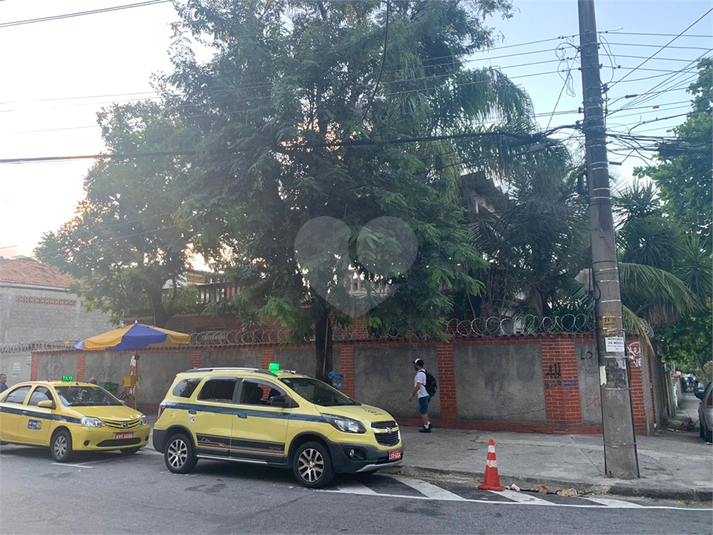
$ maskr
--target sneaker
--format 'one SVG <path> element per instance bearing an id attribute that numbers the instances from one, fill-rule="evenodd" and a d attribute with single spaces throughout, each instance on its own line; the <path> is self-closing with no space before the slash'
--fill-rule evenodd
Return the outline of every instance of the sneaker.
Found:
<path id="1" fill-rule="evenodd" d="M 422 427 L 417 430 L 421 433 L 430 433 L 431 431 L 431 429 L 426 427 Z"/>
<path id="2" fill-rule="evenodd" d="M 433 429 L 434 428 L 433 424 L 429 422 L 428 427 L 429 431 Z"/>

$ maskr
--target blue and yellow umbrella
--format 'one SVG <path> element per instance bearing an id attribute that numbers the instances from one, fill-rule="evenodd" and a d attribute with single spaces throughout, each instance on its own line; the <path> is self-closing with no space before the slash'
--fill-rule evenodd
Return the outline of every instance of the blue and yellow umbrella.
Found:
<path id="1" fill-rule="evenodd" d="M 86 350 L 128 350 L 143 349 L 149 347 L 171 347 L 190 343 L 190 335 L 143 324 L 136 323 L 131 325 L 110 331 L 81 341 L 75 345 L 75 349 Z"/>

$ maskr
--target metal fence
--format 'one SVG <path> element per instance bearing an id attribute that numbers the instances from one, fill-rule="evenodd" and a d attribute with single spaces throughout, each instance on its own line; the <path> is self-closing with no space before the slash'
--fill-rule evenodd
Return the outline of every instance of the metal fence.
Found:
<path id="1" fill-rule="evenodd" d="M 582 314 L 566 314 L 566 315 L 541 318 L 533 315 L 478 318 L 471 320 L 463 320 L 453 319 L 446 323 L 444 330 L 449 337 L 458 338 L 475 338 L 485 336 L 555 333 L 593 333 L 595 329 L 594 316 Z M 191 334 L 190 346 L 200 347 L 211 346 L 230 346 L 250 344 L 271 344 L 289 342 L 289 330 L 285 328 L 267 328 L 251 325 L 241 330 L 199 332 Z M 364 327 L 352 325 L 343 327 L 335 325 L 333 329 L 333 340 L 337 341 L 423 339 L 428 337 L 413 335 L 405 337 L 396 333 L 375 335 Z M 63 340 L 36 341 L 0 344 L 0 354 L 24 353 L 71 348 L 78 340 L 63 339 Z"/>

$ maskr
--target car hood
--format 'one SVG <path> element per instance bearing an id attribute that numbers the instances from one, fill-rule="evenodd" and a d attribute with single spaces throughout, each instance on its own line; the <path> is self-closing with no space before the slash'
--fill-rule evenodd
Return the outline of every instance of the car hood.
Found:
<path id="1" fill-rule="evenodd" d="M 103 419 L 128 420 L 132 420 L 141 417 L 143 414 L 135 409 L 122 405 L 115 406 L 85 406 L 71 407 L 68 409 L 79 417 L 85 416 Z"/>
<path id="2" fill-rule="evenodd" d="M 366 405 L 343 405 L 341 406 L 317 406 L 321 413 L 326 414 L 330 414 L 350 418 L 364 422 L 370 422 L 391 421 L 395 419 L 386 411 L 377 407 Z"/>

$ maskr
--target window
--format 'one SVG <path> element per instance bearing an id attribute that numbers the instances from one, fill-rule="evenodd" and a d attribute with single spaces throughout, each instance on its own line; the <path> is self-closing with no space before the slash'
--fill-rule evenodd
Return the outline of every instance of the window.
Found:
<path id="1" fill-rule="evenodd" d="M 186 379 L 177 384 L 175 388 L 173 389 L 172 394 L 177 397 L 190 398 L 197 387 L 200 384 L 201 380 L 200 378 L 195 378 L 191 379 Z"/>
<path id="2" fill-rule="evenodd" d="M 243 381 L 241 397 L 241 404 L 266 405 L 270 398 L 277 396 L 286 396 L 286 392 L 280 388 L 270 383 L 258 380 L 252 380 Z"/>
<path id="3" fill-rule="evenodd" d="M 36 406 L 42 401 L 54 401 L 51 393 L 49 389 L 42 386 L 38 386 L 33 392 L 30 398 L 29 405 Z"/>
<path id="4" fill-rule="evenodd" d="M 66 406 L 117 406 L 122 404 L 118 400 L 100 388 L 85 386 L 58 386 L 56 391 L 62 404 Z"/>
<path id="5" fill-rule="evenodd" d="M 317 405 L 324 406 L 355 405 L 360 405 L 359 403 L 347 397 L 339 391 L 324 383 L 316 379 L 308 378 L 297 378 L 285 377 L 280 380 L 306 400 Z"/>
<path id="6" fill-rule="evenodd" d="M 237 378 L 222 378 L 218 379 L 210 379 L 205 382 L 198 396 L 198 400 L 225 402 L 232 402 L 235 386 L 237 382 Z"/>
<path id="7" fill-rule="evenodd" d="M 18 388 L 14 390 L 9 394 L 7 396 L 4 401 L 7 403 L 11 403 L 22 404 L 27 396 L 30 390 L 31 386 L 24 386 Z"/>

